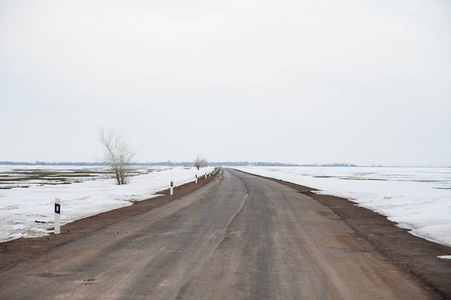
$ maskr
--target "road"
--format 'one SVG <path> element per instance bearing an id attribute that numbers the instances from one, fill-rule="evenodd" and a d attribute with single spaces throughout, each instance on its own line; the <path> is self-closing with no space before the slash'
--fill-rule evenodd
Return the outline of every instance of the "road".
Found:
<path id="1" fill-rule="evenodd" d="M 226 168 L 213 182 L 178 200 L 118 223 L 62 246 L 36 259 L 21 263 L 0 274 L 0 299 L 410 299 L 436 299 L 422 285 L 378 254 L 371 244 L 361 238 L 334 213 L 309 197 L 278 183 Z"/>

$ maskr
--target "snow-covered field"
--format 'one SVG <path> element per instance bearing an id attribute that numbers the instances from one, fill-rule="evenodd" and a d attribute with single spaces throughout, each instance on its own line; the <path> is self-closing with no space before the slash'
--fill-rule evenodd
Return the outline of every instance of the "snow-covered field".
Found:
<path id="1" fill-rule="evenodd" d="M 412 234 L 443 244 L 451 246 L 451 168 L 410 168 L 358 167 L 239 167 L 238 169 L 251 173 L 274 178 L 320 189 L 321 193 L 343 197 L 352 200 L 360 206 L 370 209 L 388 217 L 392 221 L 398 223 L 400 227 L 408 228 Z"/>
<path id="2" fill-rule="evenodd" d="M 142 167 L 137 169 L 137 176 L 132 177 L 129 184 L 121 186 L 114 185 L 114 179 L 107 178 L 105 167 L 41 166 L 0 166 L 0 177 L 9 179 L 0 184 L 0 242 L 22 237 L 35 237 L 48 235 L 53 225 L 53 217 L 54 200 L 57 196 L 62 202 L 61 220 L 63 224 L 92 215 L 131 204 L 135 201 L 155 197 L 155 192 L 168 188 L 172 179 L 177 186 L 193 180 L 196 175 L 202 175 L 213 170 L 213 166 L 199 170 L 194 168 L 174 167 Z M 321 193 L 339 196 L 350 199 L 359 205 L 373 210 L 384 215 L 401 226 L 410 229 L 412 234 L 440 243 L 451 246 L 451 168 L 391 168 L 369 167 L 239 167 L 243 171 L 280 179 L 320 189 Z M 37 180 L 26 174 L 45 173 L 49 173 Z M 70 174 L 65 179 L 63 174 Z M 4 187 L 16 187 L 10 189 Z"/>
<path id="3" fill-rule="evenodd" d="M 175 186 L 194 181 L 196 175 L 200 176 L 212 171 L 213 167 L 202 168 L 199 172 L 196 168 L 173 167 L 138 167 L 136 176 L 131 177 L 129 184 L 120 186 L 114 184 L 114 179 L 108 178 L 105 167 L 43 166 L 8 166 L 0 165 L 0 178 L 5 180 L 0 185 L 0 242 L 23 237 L 36 237 L 48 235 L 53 226 L 55 198 L 61 198 L 61 225 L 65 224 L 85 217 L 132 204 L 133 202 L 154 197 L 156 192 L 169 188 L 172 179 Z M 30 174 L 39 174 L 41 178 L 34 180 Z M 64 174 L 71 174 L 69 178 L 64 179 Z"/>

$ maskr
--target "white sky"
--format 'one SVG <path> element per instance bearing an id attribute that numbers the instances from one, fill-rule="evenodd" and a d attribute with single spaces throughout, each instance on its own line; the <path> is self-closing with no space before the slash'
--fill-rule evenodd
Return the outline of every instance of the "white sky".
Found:
<path id="1" fill-rule="evenodd" d="M 138 161 L 192 161 L 199 152 L 210 161 L 238 160 L 304 163 L 326 163 L 343 162 L 364 165 L 451 165 L 451 4 L 449 0 L 377 0 L 179 1 L 62 1 L 34 1 L 0 0 L 0 160 L 25 161 L 96 161 L 102 154 L 97 137 L 101 128 L 120 128 L 131 143 L 139 149 Z"/>

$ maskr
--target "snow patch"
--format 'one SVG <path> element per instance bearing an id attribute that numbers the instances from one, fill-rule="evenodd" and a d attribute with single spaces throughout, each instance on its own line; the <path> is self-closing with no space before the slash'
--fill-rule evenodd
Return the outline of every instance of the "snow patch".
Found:
<path id="1" fill-rule="evenodd" d="M 451 168 L 373 167 L 254 167 L 250 166 L 236 168 L 243 171 L 286 181 L 319 189 L 321 194 L 328 194 L 349 199 L 362 207 L 370 209 L 383 215 L 403 228 L 409 229 L 412 234 L 444 245 L 451 246 Z"/>
<path id="2" fill-rule="evenodd" d="M 83 180 L 69 184 L 45 185 L 31 185 L 27 188 L 0 189 L 0 242 L 19 238 L 38 237 L 49 235 L 54 225 L 54 198 L 61 198 L 61 225 L 93 215 L 118 208 L 131 205 L 135 202 L 154 197 L 156 192 L 169 188 L 169 183 L 173 180 L 175 187 L 195 180 L 195 175 L 202 176 L 206 173 L 213 171 L 214 167 L 207 167 L 199 170 L 195 168 L 179 167 L 170 168 L 158 166 L 154 167 L 144 166 L 141 174 L 130 178 L 130 182 L 126 185 L 115 185 L 114 180 L 106 177 L 83 181 Z M 12 170 L 11 166 L 0 166 L 0 173 L 6 170 Z M 36 166 L 20 166 L 20 169 L 30 169 L 30 173 Z M 60 171 L 65 169 L 61 166 L 55 166 Z M 74 169 L 72 165 L 66 168 Z"/>

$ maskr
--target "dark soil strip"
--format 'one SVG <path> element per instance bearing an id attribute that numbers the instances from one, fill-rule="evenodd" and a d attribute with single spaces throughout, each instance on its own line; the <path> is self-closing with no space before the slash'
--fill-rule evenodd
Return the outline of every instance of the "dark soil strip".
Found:
<path id="1" fill-rule="evenodd" d="M 171 201 L 182 197 L 190 193 L 211 181 L 219 173 L 217 172 L 211 176 L 206 178 L 203 176 L 198 179 L 198 183 L 191 182 L 183 185 L 174 187 L 174 196 L 169 196 L 169 189 L 158 192 L 161 196 L 141 201 L 135 202 L 133 205 L 106 212 L 83 219 L 78 220 L 62 226 L 60 235 L 52 235 L 40 238 L 23 238 L 0 243 L 0 270 L 2 271 L 12 267 L 20 262 L 25 261 L 46 253 L 52 249 L 106 227 L 129 217 L 134 216 L 165 204 Z"/>
<path id="2" fill-rule="evenodd" d="M 259 176 L 288 186 L 300 192 L 309 196 L 330 209 L 339 216 L 362 237 L 374 245 L 377 250 L 389 260 L 393 262 L 406 271 L 413 274 L 444 299 L 451 299 L 451 260 L 436 258 L 442 255 L 451 255 L 451 248 L 443 245 L 428 241 L 410 234 L 408 230 L 397 227 L 396 223 L 390 221 L 384 216 L 365 208 L 357 206 L 354 202 L 346 199 L 329 195 L 319 195 L 315 194 L 316 189 L 268 177 Z"/>

